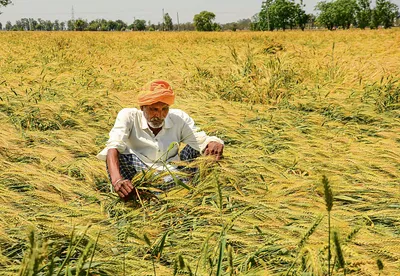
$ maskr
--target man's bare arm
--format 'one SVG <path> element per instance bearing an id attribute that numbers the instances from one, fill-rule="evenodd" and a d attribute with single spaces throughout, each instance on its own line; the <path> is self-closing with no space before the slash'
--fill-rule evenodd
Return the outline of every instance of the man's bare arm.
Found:
<path id="1" fill-rule="evenodd" d="M 127 196 L 131 193 L 133 189 L 133 185 L 129 179 L 125 179 L 121 176 L 119 168 L 119 153 L 117 149 L 109 149 L 107 153 L 107 162 L 108 170 L 110 174 L 111 182 L 114 188 L 114 189 L 121 198 L 125 198 Z"/>

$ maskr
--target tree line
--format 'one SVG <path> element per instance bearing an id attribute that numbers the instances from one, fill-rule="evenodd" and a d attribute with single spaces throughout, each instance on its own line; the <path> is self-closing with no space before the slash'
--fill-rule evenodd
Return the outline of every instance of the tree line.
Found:
<path id="1" fill-rule="evenodd" d="M 393 26 L 394 22 L 399 16 L 399 9 L 397 5 L 387 0 L 376 0 L 375 7 L 372 9 L 370 0 L 335 0 L 337 1 L 329 2 L 323 1 L 318 3 L 316 7 L 320 14 L 317 20 L 320 24 L 331 30 L 337 27 L 340 27 L 344 29 L 349 29 L 351 25 L 364 29 L 369 26 L 372 29 L 376 29 L 380 26 L 385 28 L 389 28 Z"/>
<path id="2" fill-rule="evenodd" d="M 83 19 L 69 20 L 65 22 L 57 20 L 53 21 L 48 20 L 29 18 L 23 18 L 12 24 L 9 20 L 4 26 L 0 21 L 0 30 L 11 31 L 130 31 L 128 30 L 137 31 L 193 31 L 197 30 L 202 31 L 247 30 L 250 28 L 251 19 L 242 19 L 237 21 L 224 24 L 219 24 L 213 23 L 211 29 L 206 29 L 208 25 L 204 25 L 204 29 L 198 25 L 198 29 L 193 22 L 180 23 L 179 25 L 172 22 L 167 22 L 154 24 L 148 21 L 140 19 L 136 19 L 133 23 L 129 25 L 125 22 L 121 20 L 112 21 L 114 20 L 99 19 L 88 21 Z"/>
<path id="3" fill-rule="evenodd" d="M 314 26 L 322 26 L 332 30 L 340 27 L 344 29 L 348 29 L 352 26 L 364 29 L 368 27 L 377 29 L 380 26 L 387 28 L 392 27 L 395 21 L 399 16 L 399 10 L 397 5 L 388 0 L 377 0 L 373 9 L 371 0 L 344 0 L 322 1 L 318 2 L 314 9 L 317 11 L 317 16 L 305 12 L 302 0 L 298 4 L 291 0 L 268 0 L 263 2 L 260 13 L 256 14 L 252 21 L 251 30 L 265 30 L 286 29 L 301 28 L 303 31 L 307 24 Z"/>
<path id="4" fill-rule="evenodd" d="M 84 19 L 70 20 L 65 22 L 57 20 L 53 22 L 49 20 L 26 18 L 19 19 L 13 24 L 9 21 L 3 26 L 0 22 L 0 30 L 15 31 L 124 31 L 128 30 L 141 31 L 205 31 L 242 30 L 267 31 L 293 29 L 301 29 L 319 27 L 324 27 L 330 30 L 338 28 L 348 29 L 352 26 L 363 29 L 367 27 L 374 29 L 380 27 L 389 28 L 393 26 L 396 19 L 399 20 L 399 7 L 389 0 L 377 0 L 372 8 L 372 0 L 345 0 L 319 1 L 315 7 L 317 15 L 307 14 L 302 0 L 297 3 L 293 0 L 267 0 L 262 2 L 261 10 L 250 19 L 242 19 L 235 22 L 220 24 L 215 22 L 215 14 L 208 11 L 203 11 L 195 15 L 192 22 L 174 24 L 172 18 L 167 12 L 164 16 L 162 23 L 153 24 L 143 19 L 136 19 L 129 25 L 121 20 L 111 20 L 99 19 L 88 21 Z M 11 0 L 0 0 L 0 7 L 10 4 Z"/>

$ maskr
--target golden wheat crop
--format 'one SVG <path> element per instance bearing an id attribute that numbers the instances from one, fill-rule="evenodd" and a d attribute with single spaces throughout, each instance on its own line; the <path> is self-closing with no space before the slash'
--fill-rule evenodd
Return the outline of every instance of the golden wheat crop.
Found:
<path id="1" fill-rule="evenodd" d="M 400 30 L 355 31 L 332 32 L 212 33 L 80 33 L 0 32 L 0 275 L 29 275 L 33 270 L 46 276 L 53 260 L 60 274 L 91 269 L 94 275 L 170 275 L 183 272 L 194 275 L 232 275 L 327 274 L 328 223 L 321 175 L 328 176 L 334 198 L 330 224 L 339 237 L 346 268 L 332 267 L 335 275 L 379 275 L 377 260 L 381 260 L 385 275 L 400 274 Z M 190 192 L 176 188 L 156 201 L 144 202 L 139 208 L 122 202 L 110 191 L 104 163 L 94 157 L 103 147 L 118 111 L 123 107 L 135 107 L 138 89 L 151 79 L 165 79 L 171 82 L 177 94 L 176 108 L 185 109 L 206 132 L 221 137 L 226 142 L 225 157 L 217 166 L 202 159 L 200 181 Z"/>

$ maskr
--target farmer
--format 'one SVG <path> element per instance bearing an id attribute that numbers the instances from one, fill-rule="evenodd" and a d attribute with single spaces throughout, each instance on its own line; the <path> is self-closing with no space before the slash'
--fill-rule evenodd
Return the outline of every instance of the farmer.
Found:
<path id="1" fill-rule="evenodd" d="M 138 101 L 140 109 L 132 108 L 124 108 L 118 114 L 114 126 L 109 134 L 109 139 L 104 149 L 96 156 L 100 159 L 106 161 L 107 169 L 113 188 L 121 198 L 126 200 L 133 192 L 133 186 L 131 180 L 135 174 L 150 168 L 160 171 L 165 170 L 165 164 L 174 161 L 191 161 L 201 154 L 212 155 L 217 161 L 222 157 L 224 145 L 222 140 L 214 136 L 208 136 L 196 127 L 192 118 L 182 110 L 169 108 L 174 103 L 175 95 L 171 87 L 166 81 L 157 80 L 149 83 L 143 88 Z M 178 155 L 179 143 L 187 144 Z"/>

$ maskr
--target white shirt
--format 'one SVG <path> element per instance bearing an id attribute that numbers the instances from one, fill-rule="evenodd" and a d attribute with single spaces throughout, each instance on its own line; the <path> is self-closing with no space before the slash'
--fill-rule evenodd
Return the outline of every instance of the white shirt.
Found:
<path id="1" fill-rule="evenodd" d="M 109 139 L 105 147 L 97 156 L 100 159 L 105 161 L 109 149 L 115 148 L 122 154 L 135 154 L 147 165 L 159 170 L 163 169 L 163 162 L 179 161 L 178 149 L 181 142 L 189 145 L 196 150 L 203 152 L 209 142 L 215 141 L 223 144 L 222 140 L 214 136 L 207 136 L 205 132 L 200 130 L 196 127 L 192 118 L 180 109 L 170 109 L 163 126 L 160 132 L 156 135 L 154 135 L 147 123 L 142 111 L 135 108 L 124 108 L 119 112 L 114 125 L 109 134 Z"/>

